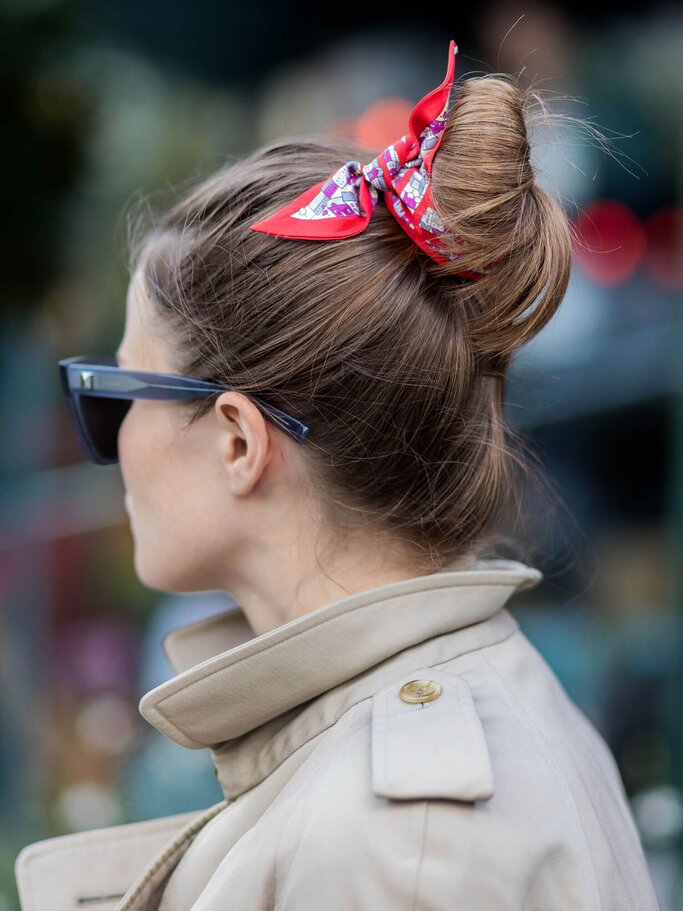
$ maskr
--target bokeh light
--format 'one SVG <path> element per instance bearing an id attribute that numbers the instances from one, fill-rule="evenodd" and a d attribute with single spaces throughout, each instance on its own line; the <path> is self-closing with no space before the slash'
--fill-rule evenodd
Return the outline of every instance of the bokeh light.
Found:
<path id="1" fill-rule="evenodd" d="M 608 286 L 620 285 L 632 277 L 639 265 L 644 254 L 646 241 L 644 229 L 639 219 L 627 205 L 617 200 L 601 199 L 588 204 L 578 218 L 576 224 L 575 255 L 585 273 L 599 285 Z"/>

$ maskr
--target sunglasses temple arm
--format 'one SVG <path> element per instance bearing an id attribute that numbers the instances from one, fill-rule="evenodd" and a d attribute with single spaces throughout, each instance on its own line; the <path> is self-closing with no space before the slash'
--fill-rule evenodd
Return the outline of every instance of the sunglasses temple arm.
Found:
<path id="1" fill-rule="evenodd" d="M 309 433 L 309 429 L 308 425 L 271 404 L 263 402 L 260 398 L 256 400 L 264 412 L 273 419 L 274 422 L 295 438 L 297 442 L 303 443 Z"/>

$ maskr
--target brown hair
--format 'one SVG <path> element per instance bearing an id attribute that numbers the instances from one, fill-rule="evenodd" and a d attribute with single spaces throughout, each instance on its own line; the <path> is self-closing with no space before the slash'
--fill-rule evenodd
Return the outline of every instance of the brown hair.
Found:
<path id="1" fill-rule="evenodd" d="M 545 325 L 560 305 L 570 274 L 571 233 L 563 208 L 535 182 L 529 155 L 529 109 L 537 94 L 500 75 L 465 80 L 449 113 L 443 141 L 434 159 L 432 193 L 437 211 L 459 242 L 457 268 L 495 267 L 475 282 L 454 278 L 451 263 L 438 264 L 413 244 L 381 201 L 364 232 L 342 241 L 297 241 L 264 235 L 248 229 L 353 158 L 366 162 L 377 154 L 340 140 L 290 138 L 270 143 L 202 180 L 131 244 L 131 265 L 141 265 L 149 293 L 177 343 L 177 372 L 222 383 L 248 395 L 253 393 L 310 424 L 310 438 L 297 448 L 304 477 L 319 497 L 332 530 L 368 527 L 408 543 L 429 571 L 490 547 L 496 540 L 516 546 L 501 530 L 505 513 L 517 514 L 521 475 L 531 476 L 531 462 L 521 441 L 503 422 L 506 373 L 511 355 Z M 214 398 L 191 402 L 190 424 L 213 408 Z"/>

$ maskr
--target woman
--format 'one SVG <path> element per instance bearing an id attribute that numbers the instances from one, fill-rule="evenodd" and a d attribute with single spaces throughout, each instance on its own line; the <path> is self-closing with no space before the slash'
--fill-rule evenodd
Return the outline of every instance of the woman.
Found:
<path id="1" fill-rule="evenodd" d="M 186 748 L 211 748 L 225 800 L 203 811 L 49 839 L 24 848 L 16 866 L 24 911 L 94 906 L 122 911 L 353 911 L 402 908 L 471 911 L 654 911 L 658 906 L 618 770 L 604 739 L 571 700 L 505 606 L 512 594 L 538 584 L 541 571 L 516 560 L 483 556 L 513 492 L 516 457 L 501 419 L 506 370 L 511 354 L 545 325 L 561 303 L 570 271 L 571 245 L 566 216 L 535 182 L 529 159 L 525 94 L 500 76 L 469 79 L 449 109 L 456 50 L 451 41 L 446 79 L 414 108 L 407 133 L 370 163 L 359 150 L 318 141 L 273 143 L 212 176 L 179 202 L 137 248 L 118 365 L 81 357 L 61 361 L 64 389 L 89 458 L 100 464 L 120 462 L 134 539 L 136 572 L 145 585 L 166 592 L 228 590 L 240 608 L 175 631 L 163 643 L 178 675 L 143 696 L 140 711 L 159 730 Z"/>

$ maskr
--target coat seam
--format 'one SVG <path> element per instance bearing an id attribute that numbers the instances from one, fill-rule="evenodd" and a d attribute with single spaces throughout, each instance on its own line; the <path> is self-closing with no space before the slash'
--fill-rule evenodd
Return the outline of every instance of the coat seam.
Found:
<path id="1" fill-rule="evenodd" d="M 506 641 L 520 631 L 519 623 L 511 612 L 506 611 L 513 625 L 509 632 L 499 639 L 492 642 L 487 642 L 444 660 L 436 664 L 429 665 L 429 667 L 436 669 L 443 669 L 447 670 L 446 665 L 450 664 L 459 659 L 481 651 L 484 649 L 496 646 Z"/>
<path id="2" fill-rule="evenodd" d="M 598 880 L 590 852 L 586 834 L 580 822 L 577 804 L 572 795 L 562 772 L 556 762 L 551 749 L 538 725 L 509 687 L 493 663 L 483 653 L 482 657 L 504 690 L 507 701 L 515 707 L 526 726 L 534 731 L 542 744 L 544 752 L 547 758 L 562 784 L 563 802 L 571 807 L 572 811 L 570 815 L 572 827 L 578 837 L 583 849 L 583 856 L 587 859 L 589 868 L 592 874 L 592 890 L 598 903 L 598 907 L 602 907 L 597 888 Z"/>
<path id="3" fill-rule="evenodd" d="M 412 911 L 416 911 L 418 898 L 420 877 L 422 869 L 426 840 L 426 833 L 428 822 L 428 812 L 430 805 L 430 801 L 424 800 L 424 811 L 421 838 L 419 853 L 412 899 L 410 907 Z"/>

